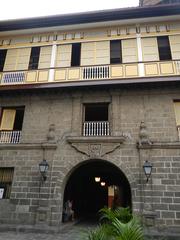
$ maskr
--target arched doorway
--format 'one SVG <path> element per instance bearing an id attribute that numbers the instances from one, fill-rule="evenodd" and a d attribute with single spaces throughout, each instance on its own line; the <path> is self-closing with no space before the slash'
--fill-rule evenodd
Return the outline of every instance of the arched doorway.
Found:
<path id="1" fill-rule="evenodd" d="M 130 185 L 126 177 L 122 171 L 118 167 L 111 163 L 101 160 L 92 160 L 83 163 L 74 170 L 70 176 L 67 182 L 64 193 L 64 207 L 68 201 L 68 200 L 72 201 L 74 213 L 76 218 L 86 219 L 98 216 L 98 211 L 105 206 L 112 207 L 115 205 L 125 207 L 131 207 L 131 192 Z M 62 217 L 65 222 L 67 220 L 65 216 Z"/>

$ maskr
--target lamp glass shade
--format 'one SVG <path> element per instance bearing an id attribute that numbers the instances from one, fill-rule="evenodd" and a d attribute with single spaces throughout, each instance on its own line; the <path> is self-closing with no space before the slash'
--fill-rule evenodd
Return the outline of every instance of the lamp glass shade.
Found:
<path id="1" fill-rule="evenodd" d="M 101 178 L 99 177 L 95 177 L 95 182 L 100 182 Z"/>
<path id="2" fill-rule="evenodd" d="M 147 161 L 146 161 L 143 166 L 144 170 L 146 176 L 149 177 L 151 175 L 152 169 L 152 164 Z"/>
<path id="3" fill-rule="evenodd" d="M 39 164 L 39 171 L 42 173 L 44 173 L 48 171 L 49 165 L 45 159 Z"/>

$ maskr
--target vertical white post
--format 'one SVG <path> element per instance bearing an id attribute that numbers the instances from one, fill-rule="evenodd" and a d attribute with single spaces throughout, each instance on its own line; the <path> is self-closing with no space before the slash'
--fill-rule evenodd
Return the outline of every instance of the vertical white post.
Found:
<path id="1" fill-rule="evenodd" d="M 136 36 L 137 42 L 138 56 L 138 60 L 139 64 L 138 62 L 139 75 L 140 77 L 144 77 L 145 76 L 144 69 L 144 64 L 142 63 L 143 59 L 142 47 L 141 36 L 142 35 L 138 34 Z"/>
<path id="2" fill-rule="evenodd" d="M 51 54 L 50 68 L 51 68 L 49 72 L 49 80 L 47 81 L 51 82 L 54 81 L 54 76 L 55 70 L 54 70 L 56 58 L 57 50 L 57 45 L 55 44 L 53 44 Z"/>

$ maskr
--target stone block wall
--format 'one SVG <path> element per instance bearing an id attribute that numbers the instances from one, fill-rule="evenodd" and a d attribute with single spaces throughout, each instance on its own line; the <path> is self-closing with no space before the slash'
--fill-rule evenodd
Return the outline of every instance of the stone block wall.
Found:
<path id="1" fill-rule="evenodd" d="M 131 186 L 133 211 L 142 215 L 147 212 L 151 213 L 155 219 L 153 223 L 157 226 L 163 225 L 168 226 L 179 226 L 180 210 L 180 174 L 180 163 L 179 159 L 180 151 L 174 111 L 173 100 L 179 98 L 180 91 L 175 86 L 161 87 L 156 86 L 146 87 L 124 87 L 113 89 L 100 89 L 64 90 L 46 91 L 35 93 L 13 93 L 10 95 L 2 94 L 0 98 L 0 106 L 20 106 L 25 105 L 25 112 L 23 126 L 21 143 L 13 146 L 0 145 L 0 167 L 15 167 L 11 196 L 10 199 L 6 199 L 0 200 L 0 223 L 12 223 L 35 224 L 38 222 L 45 222 L 49 225 L 53 225 L 57 226 L 61 224 L 63 203 L 63 197 L 65 186 L 70 175 L 77 165 L 85 161 L 91 161 L 90 157 L 74 148 L 67 141 L 67 137 L 71 136 L 78 137 L 82 136 L 83 108 L 83 104 L 97 102 L 109 102 L 109 115 L 112 137 L 125 136 L 125 141 L 117 148 L 101 157 L 104 160 L 112 163 L 119 168 L 126 176 Z M 43 185 L 40 185 L 40 175 L 38 169 L 38 164 L 45 158 L 49 164 L 49 168 L 47 180 Z M 148 137 L 151 144 L 138 147 L 140 125 L 143 120 L 146 124 Z M 152 177 L 147 184 L 146 180 L 142 167 L 145 160 L 150 161 L 153 165 Z M 50 124 L 55 124 L 55 142 L 47 144 L 47 136 Z"/>
<path id="2" fill-rule="evenodd" d="M 140 3 L 140 5 L 144 6 L 149 5 L 155 5 L 161 2 L 163 0 L 142 0 Z"/>

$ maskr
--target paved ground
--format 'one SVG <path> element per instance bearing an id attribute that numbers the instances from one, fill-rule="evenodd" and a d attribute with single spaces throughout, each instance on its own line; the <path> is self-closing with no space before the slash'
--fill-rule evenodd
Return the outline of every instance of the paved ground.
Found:
<path id="1" fill-rule="evenodd" d="M 68 226 L 64 228 L 60 231 L 60 233 L 51 234 L 33 233 L 17 232 L 10 231 L 4 232 L 0 232 L 0 240 L 87 240 L 87 234 L 88 230 L 92 229 L 94 226 L 89 225 L 85 224 L 79 224 L 72 226 Z"/>
<path id="2" fill-rule="evenodd" d="M 68 225 L 68 224 L 61 229 L 59 233 L 44 234 L 40 233 L 28 232 L 10 231 L 1 231 L 1 224 L 0 227 L 0 240 L 88 240 L 87 236 L 87 232 L 95 228 L 96 224 L 88 223 L 80 223 L 75 225 L 71 224 Z M 163 235 L 154 237 L 154 236 L 144 238 L 147 240 L 180 240 L 180 235 L 177 235 L 173 233 L 169 234 L 166 234 L 169 236 Z"/>

